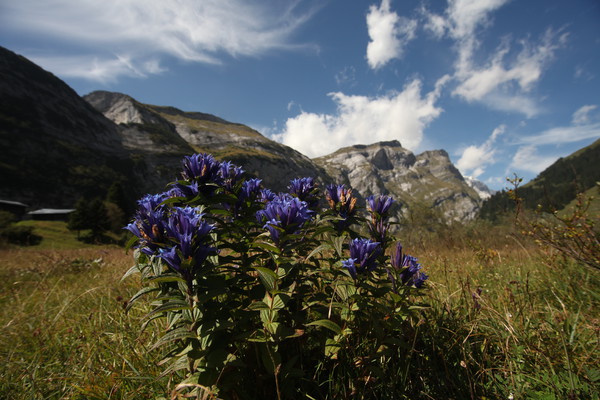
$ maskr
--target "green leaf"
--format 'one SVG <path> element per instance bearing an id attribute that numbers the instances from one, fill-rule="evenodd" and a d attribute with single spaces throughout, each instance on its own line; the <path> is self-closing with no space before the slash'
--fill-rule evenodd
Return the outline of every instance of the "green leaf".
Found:
<path id="1" fill-rule="evenodd" d="M 167 274 L 163 274 L 148 279 L 148 282 L 186 282 L 179 274 L 171 273 L 165 273 Z"/>
<path id="2" fill-rule="evenodd" d="M 281 293 L 277 293 L 273 298 L 272 305 L 272 309 L 277 310 L 284 309 L 285 305 L 290 298 L 287 294 Z"/>
<path id="3" fill-rule="evenodd" d="M 318 326 L 326 328 L 336 333 L 337 334 L 341 334 L 342 330 L 340 326 L 336 323 L 330 320 L 326 319 L 322 319 L 320 320 L 314 321 L 305 325 L 310 326 Z"/>
<path id="4" fill-rule="evenodd" d="M 265 302 L 261 301 L 255 301 L 249 305 L 248 308 L 249 309 L 253 311 L 268 310 L 270 310 L 270 307 Z"/>
<path id="5" fill-rule="evenodd" d="M 139 238 L 136 236 L 132 235 L 125 245 L 125 248 L 126 252 L 134 245 L 138 242 Z"/>
<path id="6" fill-rule="evenodd" d="M 280 325 L 278 322 L 268 322 L 264 324 L 265 328 L 273 335 L 275 335 Z"/>
<path id="7" fill-rule="evenodd" d="M 170 311 L 187 310 L 191 309 L 187 301 L 183 300 L 173 300 L 165 303 L 157 307 L 145 316 L 145 318 L 149 318 L 160 313 L 165 313 Z"/>
<path id="8" fill-rule="evenodd" d="M 313 250 L 306 258 L 307 261 L 313 257 L 313 256 L 322 252 L 326 250 L 330 250 L 333 249 L 332 246 L 326 243 L 324 243 Z"/>
<path id="9" fill-rule="evenodd" d="M 157 287 L 145 287 L 141 289 L 134 295 L 133 295 L 131 299 L 129 300 L 125 309 L 125 312 L 128 312 L 133 305 L 139 298 L 148 293 L 161 290 Z"/>
<path id="10" fill-rule="evenodd" d="M 338 255 L 338 257 L 343 257 L 343 253 L 342 249 L 343 247 L 343 243 L 347 240 L 346 236 L 339 236 L 332 239 L 332 242 L 336 251 Z"/>
<path id="11" fill-rule="evenodd" d="M 330 357 L 336 354 L 341 349 L 341 345 L 336 340 L 329 338 L 327 340 L 326 338 L 325 349 L 325 355 L 329 357 Z"/>
<path id="12" fill-rule="evenodd" d="M 346 283 L 341 283 L 337 285 L 336 284 L 335 290 L 336 294 L 343 300 L 345 301 L 351 296 L 355 294 L 356 294 L 356 288 L 354 285 Z"/>
<path id="13" fill-rule="evenodd" d="M 175 360 L 172 364 L 161 373 L 159 377 L 160 378 L 164 377 L 173 372 L 176 371 L 188 368 L 189 366 L 189 361 L 187 355 L 183 355 Z"/>
<path id="14" fill-rule="evenodd" d="M 253 245 L 255 247 L 262 248 L 260 249 L 266 250 L 273 253 L 278 254 L 279 254 L 279 250 L 277 247 L 267 243 L 263 242 L 254 242 Z"/>
<path id="15" fill-rule="evenodd" d="M 265 309 L 267 310 L 260 310 L 260 315 L 261 321 L 265 324 L 272 322 L 273 318 L 272 311 L 269 309 Z"/>
<path id="16" fill-rule="evenodd" d="M 139 265 L 137 264 L 133 266 L 123 275 L 122 279 L 121 277 L 121 282 L 125 280 L 127 278 L 135 273 L 139 273 L 140 271 Z"/>
<path id="17" fill-rule="evenodd" d="M 259 277 L 266 289 L 270 292 L 276 289 L 277 276 L 274 271 L 264 267 L 252 267 L 259 273 Z"/>
<path id="18" fill-rule="evenodd" d="M 153 350 L 165 344 L 173 341 L 186 339 L 189 338 L 195 338 L 196 336 L 192 331 L 191 333 L 187 327 L 181 327 L 168 332 L 164 335 L 155 343 L 151 346 L 150 350 Z"/>

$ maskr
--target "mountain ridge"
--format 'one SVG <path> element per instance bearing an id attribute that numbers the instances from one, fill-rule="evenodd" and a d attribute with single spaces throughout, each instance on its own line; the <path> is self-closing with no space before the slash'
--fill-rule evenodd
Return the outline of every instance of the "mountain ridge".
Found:
<path id="1" fill-rule="evenodd" d="M 244 168 L 250 176 L 258 176 L 273 190 L 284 190 L 291 178 L 313 175 L 322 185 L 330 183 L 347 183 L 363 195 L 385 193 L 392 194 L 409 207 L 412 202 L 421 202 L 430 207 L 441 207 L 450 219 L 471 219 L 480 204 L 477 195 L 466 183 L 444 150 L 434 150 L 415 155 L 402 147 L 398 140 L 366 145 L 354 145 L 313 160 L 291 148 L 267 138 L 252 128 L 205 113 L 184 111 L 174 107 L 143 104 L 127 94 L 97 90 L 81 97 L 58 78 L 21 56 L 0 47 L 0 144 L 6 156 L 0 164 L 0 175 L 4 176 L 0 190 L 0 197 L 48 207 L 70 207 L 80 197 L 102 196 L 113 182 L 118 182 L 126 188 L 130 199 L 137 199 L 141 194 L 163 190 L 167 183 L 177 178 L 183 156 L 196 152 L 210 152 L 218 159 L 227 159 Z M 348 171 L 353 162 L 364 167 Z"/>

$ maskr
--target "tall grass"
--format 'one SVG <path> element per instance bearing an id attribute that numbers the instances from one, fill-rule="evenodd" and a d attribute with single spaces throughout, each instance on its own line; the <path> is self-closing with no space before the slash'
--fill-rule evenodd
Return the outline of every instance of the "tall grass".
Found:
<path id="1" fill-rule="evenodd" d="M 411 339 L 411 366 L 409 371 L 388 371 L 406 383 L 405 398 L 440 399 L 597 399 L 600 385 L 599 316 L 598 273 L 523 241 L 520 237 L 487 228 L 473 231 L 451 230 L 440 236 L 421 237 L 406 246 L 417 252 L 430 277 L 424 300 L 430 307 L 421 311 L 421 318 Z M 126 300 L 140 288 L 135 277 L 120 283 L 120 278 L 133 261 L 120 247 L 96 247 L 77 249 L 7 249 L 0 251 L 0 355 L 4 366 L 0 381 L 0 399 L 135 399 L 169 397 L 169 376 L 160 377 L 162 370 L 156 354 L 147 348 L 157 340 L 161 327 L 158 323 L 150 325 L 140 334 L 140 320 L 147 311 L 142 301 L 127 314 L 122 310 Z"/>
<path id="2" fill-rule="evenodd" d="M 0 382 L 0 398 L 13 399 L 33 399 L 148 398 L 164 389 L 163 383 L 156 383 L 160 370 L 145 347 L 154 334 L 151 327 L 140 335 L 138 322 L 144 310 L 135 309 L 127 316 L 123 311 L 123 303 L 136 289 L 130 284 L 119 284 L 120 277 L 129 264 L 120 248 L 95 248 L 93 249 L 53 251 L 3 251 L 0 255 L 0 322 L 2 329 L 0 340 L 0 352 L 5 369 Z"/>

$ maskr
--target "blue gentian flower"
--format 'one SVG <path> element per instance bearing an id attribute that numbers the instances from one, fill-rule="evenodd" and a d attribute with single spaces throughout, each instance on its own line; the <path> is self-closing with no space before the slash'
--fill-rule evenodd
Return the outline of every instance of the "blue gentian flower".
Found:
<path id="1" fill-rule="evenodd" d="M 260 223 L 264 223 L 264 227 L 269 231 L 274 242 L 278 245 L 281 239 L 281 234 L 289 234 L 296 233 L 307 221 L 311 219 L 314 212 L 308 208 L 307 203 L 299 199 L 288 194 L 283 193 L 276 196 L 266 204 L 265 209 L 261 210 L 256 213 L 257 219 Z"/>
<path id="2" fill-rule="evenodd" d="M 380 195 L 376 196 L 372 195 L 366 198 L 367 208 L 371 213 L 375 213 L 380 216 L 386 216 L 388 212 L 394 201 L 392 197 L 385 195 Z"/>
<path id="3" fill-rule="evenodd" d="M 267 188 L 263 188 L 260 192 L 260 201 L 263 203 L 267 203 L 273 200 L 277 195 L 271 190 Z"/>
<path id="4" fill-rule="evenodd" d="M 401 244 L 399 241 L 396 246 L 396 251 L 391 260 L 392 266 L 396 269 L 400 271 L 400 278 L 403 284 L 410 286 L 414 286 L 418 288 L 422 287 L 425 281 L 429 278 L 425 273 L 421 271 L 422 267 L 417 258 L 403 253 Z"/>
<path id="5" fill-rule="evenodd" d="M 308 206 L 312 209 L 316 207 L 319 203 L 319 199 L 317 195 L 318 188 L 312 177 L 304 177 L 291 180 L 287 188 L 290 194 L 297 197 L 301 200 L 307 202 Z"/>
<path id="6" fill-rule="evenodd" d="M 219 174 L 222 179 L 222 183 L 225 188 L 229 191 L 233 191 L 234 186 L 241 180 L 244 170 L 240 167 L 235 165 L 229 161 L 225 161 L 220 163 Z"/>
<path id="7" fill-rule="evenodd" d="M 245 180 L 242 184 L 240 195 L 240 199 L 252 199 L 261 194 L 261 189 L 262 179 L 256 178 Z"/>
<path id="8" fill-rule="evenodd" d="M 389 228 L 389 224 L 384 220 L 382 219 L 375 222 L 368 221 L 367 223 L 370 235 L 372 239 L 377 241 L 381 243 L 383 248 L 387 242 L 387 232 Z"/>
<path id="9" fill-rule="evenodd" d="M 358 274 L 374 270 L 377 266 L 376 259 L 383 253 L 379 242 L 374 242 L 369 239 L 361 238 L 356 238 L 350 242 L 350 258 L 342 262 L 343 267 L 348 269 L 352 277 L 356 279 Z"/>
<path id="10" fill-rule="evenodd" d="M 172 192 L 176 197 L 180 197 L 193 198 L 197 196 L 199 192 L 198 182 L 195 181 L 188 185 L 181 183 L 177 182 L 173 184 Z"/>
<path id="11" fill-rule="evenodd" d="M 326 186 L 326 199 L 331 208 L 337 212 L 337 214 L 343 219 L 340 221 L 336 221 L 334 224 L 339 231 L 346 228 L 349 224 L 348 218 L 352 216 L 356 213 L 356 203 L 357 199 L 352 195 L 352 189 L 348 188 L 344 185 L 339 185 L 331 184 Z"/>
<path id="12" fill-rule="evenodd" d="M 210 154 L 202 153 L 184 157 L 182 175 L 183 179 L 192 182 L 197 182 L 199 186 L 199 191 L 205 195 L 211 195 L 216 189 L 215 185 L 219 186 L 223 185 L 224 180 L 221 174 L 221 163 L 219 162 Z"/>
<path id="13" fill-rule="evenodd" d="M 198 212 L 196 208 L 190 207 L 174 207 L 169 217 L 165 232 L 173 246 L 160 252 L 159 257 L 163 258 L 175 271 L 182 272 L 182 261 L 187 260 L 192 261 L 191 268 L 194 269 L 200 266 L 206 259 L 210 253 L 214 253 L 215 249 L 205 244 L 207 240 L 207 236 L 215 227 L 202 220 L 203 214 Z"/>
<path id="14" fill-rule="evenodd" d="M 381 195 L 375 196 L 374 195 L 367 197 L 366 202 L 368 211 L 371 215 L 371 220 L 367 222 L 370 235 L 374 239 L 381 242 L 382 246 L 386 247 L 387 238 L 386 235 L 389 227 L 388 220 L 388 213 L 394 201 L 391 196 Z"/>
<path id="15" fill-rule="evenodd" d="M 164 234 L 165 226 L 165 219 L 166 209 L 161 203 L 169 197 L 168 192 L 155 195 L 147 195 L 137 201 L 138 208 L 134 216 L 134 220 L 129 224 L 125 228 L 138 237 L 140 241 L 137 247 L 145 254 L 152 255 L 158 250 L 165 240 Z"/>

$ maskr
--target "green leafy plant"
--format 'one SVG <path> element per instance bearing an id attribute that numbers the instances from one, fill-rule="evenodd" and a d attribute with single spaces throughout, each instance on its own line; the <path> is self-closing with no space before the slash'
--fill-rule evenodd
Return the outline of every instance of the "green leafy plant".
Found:
<path id="1" fill-rule="evenodd" d="M 321 191 L 312 178 L 294 179 L 288 187 L 289 192 L 276 194 L 262 187 L 260 179 L 244 179 L 242 169 L 228 162 L 219 162 L 207 154 L 196 154 L 183 160 L 182 179 L 173 183 L 168 191 L 140 199 L 134 220 L 126 228 L 135 235 L 129 245 L 135 248 L 135 264 L 124 276 L 140 272 L 144 286 L 126 303 L 129 310 L 142 296 L 151 296 L 151 308 L 144 324 L 161 319 L 165 331 L 151 349 L 163 351 L 164 374 L 179 380 L 172 390 L 172 397 L 244 399 L 263 398 L 326 398 L 333 392 L 342 397 L 367 398 L 402 393 L 415 335 L 414 313 L 420 306 L 412 301 L 427 278 L 416 258 L 405 254 L 389 234 L 388 214 L 394 200 L 384 195 L 367 197 L 367 215 L 365 219 L 351 189 L 341 185 L 327 185 L 323 202 Z M 368 232 L 369 237 L 362 237 L 359 232 Z"/>

